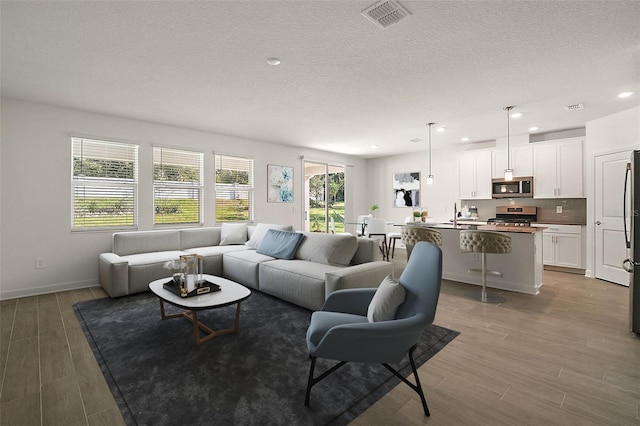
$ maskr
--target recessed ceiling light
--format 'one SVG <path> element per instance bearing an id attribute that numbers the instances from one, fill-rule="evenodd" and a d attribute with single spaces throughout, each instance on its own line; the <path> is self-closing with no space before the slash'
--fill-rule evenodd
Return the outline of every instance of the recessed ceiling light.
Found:
<path id="1" fill-rule="evenodd" d="M 623 92 L 618 95 L 619 98 L 625 98 L 629 97 L 635 93 L 636 92 Z"/>
<path id="2" fill-rule="evenodd" d="M 371 148 L 374 149 L 378 149 L 379 147 L 379 145 L 371 145 Z"/>
<path id="3" fill-rule="evenodd" d="M 510 116 L 513 118 L 519 118 L 523 116 L 525 114 L 521 112 L 515 112 L 517 113 L 512 113 Z"/>
<path id="4" fill-rule="evenodd" d="M 529 131 L 535 131 L 539 129 L 539 127 L 535 126 L 533 126 L 529 128 Z"/>
<path id="5" fill-rule="evenodd" d="M 281 62 L 278 58 L 272 57 L 267 59 L 267 63 L 270 65 L 275 66 L 279 65 Z"/>
<path id="6" fill-rule="evenodd" d="M 435 131 L 442 132 L 443 132 L 447 129 L 444 127 L 439 127 L 435 129 L 437 130 Z"/>
<path id="7" fill-rule="evenodd" d="M 464 137 L 460 139 L 462 140 L 460 141 L 467 142 L 471 139 L 468 137 Z"/>

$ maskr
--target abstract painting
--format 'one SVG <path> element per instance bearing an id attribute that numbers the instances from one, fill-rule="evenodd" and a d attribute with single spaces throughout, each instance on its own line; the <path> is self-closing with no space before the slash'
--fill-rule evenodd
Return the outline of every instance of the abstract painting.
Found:
<path id="1" fill-rule="evenodd" d="M 268 165 L 268 173 L 267 177 L 268 187 L 268 202 L 293 202 L 293 167 L 273 165 Z"/>
<path id="2" fill-rule="evenodd" d="M 393 207 L 420 207 L 420 172 L 413 172 L 411 173 L 394 173 L 392 185 L 393 191 Z"/>

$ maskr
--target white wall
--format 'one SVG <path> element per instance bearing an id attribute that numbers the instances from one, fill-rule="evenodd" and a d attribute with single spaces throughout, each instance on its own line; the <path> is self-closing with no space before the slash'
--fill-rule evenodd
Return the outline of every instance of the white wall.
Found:
<path id="1" fill-rule="evenodd" d="M 255 222 L 292 224 L 297 230 L 302 228 L 302 188 L 301 157 L 351 166 L 346 168 L 347 192 L 351 197 L 346 206 L 348 218 L 353 218 L 358 211 L 367 208 L 367 193 L 356 189 L 365 187 L 366 161 L 354 157 L 265 143 L 199 131 L 2 98 L 1 103 L 2 147 L 0 178 L 2 201 L 0 215 L 2 267 L 0 275 L 0 299 L 92 286 L 98 284 L 98 253 L 111 251 L 111 232 L 71 232 L 70 134 L 139 143 L 140 177 L 139 230 L 152 229 L 152 144 L 197 149 L 205 151 L 205 226 L 214 226 L 213 180 L 213 151 L 255 158 Z M 294 203 L 268 203 L 265 183 L 267 164 L 294 166 Z M 35 258 L 44 258 L 45 269 L 35 269 Z"/>
<path id="2" fill-rule="evenodd" d="M 595 231 L 594 193 L 595 193 L 594 159 L 596 155 L 625 150 L 640 149 L 640 107 L 636 107 L 618 113 L 595 120 L 586 123 L 585 175 L 587 202 L 586 274 L 593 277 Z"/>
<path id="3" fill-rule="evenodd" d="M 447 221 L 453 218 L 454 205 L 458 199 L 457 153 L 449 149 L 432 150 L 432 172 L 435 178 L 433 185 L 426 185 L 426 178 L 428 174 L 429 160 L 427 151 L 373 159 L 368 160 L 367 173 L 368 190 L 369 194 L 368 207 L 375 203 L 379 205 L 381 209 L 375 212 L 376 217 L 383 218 L 395 223 L 403 223 L 406 216 L 412 216 L 413 207 L 393 207 L 394 193 L 392 187 L 392 177 L 394 173 L 413 172 L 420 172 L 422 180 L 420 194 L 422 209 L 427 209 L 430 218 L 440 221 Z M 364 210 L 359 214 L 367 214 L 369 210 Z"/>

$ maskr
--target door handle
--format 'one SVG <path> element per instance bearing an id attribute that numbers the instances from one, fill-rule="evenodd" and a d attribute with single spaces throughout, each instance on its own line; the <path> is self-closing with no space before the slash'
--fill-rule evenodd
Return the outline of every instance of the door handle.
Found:
<path id="1" fill-rule="evenodd" d="M 622 266 L 625 271 L 631 273 L 635 272 L 634 271 L 634 267 L 636 262 L 634 262 L 630 259 L 625 259 L 623 262 Z"/>
<path id="2" fill-rule="evenodd" d="M 596 221 L 595 224 L 597 225 L 601 225 L 601 222 L 600 221 Z"/>

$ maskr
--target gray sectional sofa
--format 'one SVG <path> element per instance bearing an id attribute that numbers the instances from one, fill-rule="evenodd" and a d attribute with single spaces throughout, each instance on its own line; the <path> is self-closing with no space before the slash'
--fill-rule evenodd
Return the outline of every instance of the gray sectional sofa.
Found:
<path id="1" fill-rule="evenodd" d="M 204 256 L 204 273 L 221 276 L 311 310 L 319 310 L 330 293 L 338 289 L 376 286 L 394 269 L 391 263 L 377 260 L 378 254 L 377 241 L 353 236 L 305 232 L 292 259 L 280 259 L 260 253 L 260 243 L 269 229 L 292 230 L 289 226 L 262 224 L 251 226 L 225 224 L 220 227 L 192 228 L 186 229 L 122 232 L 113 234 L 112 252 L 99 254 L 99 283 L 112 298 L 147 291 L 150 281 L 170 276 L 172 272 L 163 267 L 167 261 L 178 259 L 181 254 L 198 254 Z"/>

